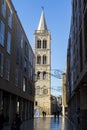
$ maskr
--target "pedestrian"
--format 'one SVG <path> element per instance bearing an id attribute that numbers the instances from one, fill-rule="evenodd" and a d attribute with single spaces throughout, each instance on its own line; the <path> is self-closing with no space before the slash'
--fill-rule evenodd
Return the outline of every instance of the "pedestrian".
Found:
<path id="1" fill-rule="evenodd" d="M 59 121 L 59 116 L 60 112 L 58 109 L 57 112 L 58 119 Z"/>
<path id="2" fill-rule="evenodd" d="M 46 116 L 46 112 L 44 112 L 45 118 Z"/>
<path id="3" fill-rule="evenodd" d="M 55 103 L 54 112 L 54 117 L 56 120 L 57 112 L 57 105 Z"/>
<path id="4" fill-rule="evenodd" d="M 45 112 L 43 111 L 42 113 L 44 118 Z"/>
<path id="5" fill-rule="evenodd" d="M 77 111 L 77 123 L 80 124 L 80 108 L 78 106 Z"/>
<path id="6" fill-rule="evenodd" d="M 17 130 L 16 127 L 16 123 L 15 119 L 13 119 L 11 127 L 11 130 Z"/>
<path id="7" fill-rule="evenodd" d="M 5 122 L 3 110 L 1 110 L 0 113 L 0 130 L 2 130 L 4 126 L 4 120 Z"/>
<path id="8" fill-rule="evenodd" d="M 22 123 L 21 119 L 19 115 L 20 114 L 16 114 L 15 116 L 15 120 L 16 130 L 20 130 L 20 127 Z"/>
<path id="9" fill-rule="evenodd" d="M 56 114 L 57 114 L 55 110 L 54 115 L 55 120 L 56 118 Z"/>

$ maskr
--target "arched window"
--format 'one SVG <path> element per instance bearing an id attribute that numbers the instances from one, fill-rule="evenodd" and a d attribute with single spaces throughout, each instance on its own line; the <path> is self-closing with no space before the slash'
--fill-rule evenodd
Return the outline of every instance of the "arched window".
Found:
<path id="1" fill-rule="evenodd" d="M 43 40 L 43 48 L 46 49 L 47 47 L 47 40 Z"/>
<path id="2" fill-rule="evenodd" d="M 41 40 L 39 40 L 41 39 L 37 40 L 37 48 L 41 48 Z"/>
<path id="3" fill-rule="evenodd" d="M 40 86 L 36 86 L 35 90 L 35 94 L 38 95 L 40 95 Z"/>
<path id="4" fill-rule="evenodd" d="M 43 59 L 43 64 L 46 64 L 47 62 L 47 58 L 44 54 Z"/>
<path id="5" fill-rule="evenodd" d="M 41 56 L 37 56 L 37 64 L 41 64 Z"/>
<path id="6" fill-rule="evenodd" d="M 46 78 L 46 72 L 43 72 L 43 80 L 47 79 Z"/>
<path id="7" fill-rule="evenodd" d="M 42 73 L 38 72 L 37 73 L 37 79 L 40 79 L 40 74 Z"/>

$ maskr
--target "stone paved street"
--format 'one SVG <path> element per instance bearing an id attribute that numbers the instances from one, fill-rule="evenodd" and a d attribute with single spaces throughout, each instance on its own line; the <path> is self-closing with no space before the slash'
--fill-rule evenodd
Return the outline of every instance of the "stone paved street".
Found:
<path id="1" fill-rule="evenodd" d="M 45 117 L 47 118 L 43 117 L 45 118 L 41 117 L 39 118 L 35 118 L 34 120 L 30 120 L 23 123 L 21 127 L 21 130 L 75 130 L 71 124 L 70 123 L 68 119 L 66 118 L 60 117 L 58 121 L 58 118 L 55 119 L 54 117 Z"/>

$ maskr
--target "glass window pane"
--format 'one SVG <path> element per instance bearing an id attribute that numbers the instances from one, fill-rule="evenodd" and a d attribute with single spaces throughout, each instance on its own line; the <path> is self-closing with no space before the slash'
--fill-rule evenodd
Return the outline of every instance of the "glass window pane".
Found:
<path id="1" fill-rule="evenodd" d="M 8 33 L 7 37 L 8 35 L 7 40 L 7 51 L 10 55 L 11 49 L 11 35 L 8 31 Z"/>
<path id="2" fill-rule="evenodd" d="M 0 52 L 0 75 L 2 78 L 3 74 L 3 66 L 4 58 L 3 53 Z"/>
<path id="3" fill-rule="evenodd" d="M 5 19 L 6 15 L 6 0 L 2 0 L 2 15 Z"/>
<path id="4" fill-rule="evenodd" d="M 4 45 L 4 37 L 5 29 L 5 25 L 1 20 L 0 22 L 0 43 L 3 47 Z"/>

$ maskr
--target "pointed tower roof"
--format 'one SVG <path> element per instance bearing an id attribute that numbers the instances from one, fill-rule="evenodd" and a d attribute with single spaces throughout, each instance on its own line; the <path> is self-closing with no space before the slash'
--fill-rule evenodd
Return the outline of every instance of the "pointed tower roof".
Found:
<path id="1" fill-rule="evenodd" d="M 47 27 L 44 14 L 44 9 L 42 9 L 42 11 L 39 23 L 37 31 L 38 30 L 47 30 Z"/>

